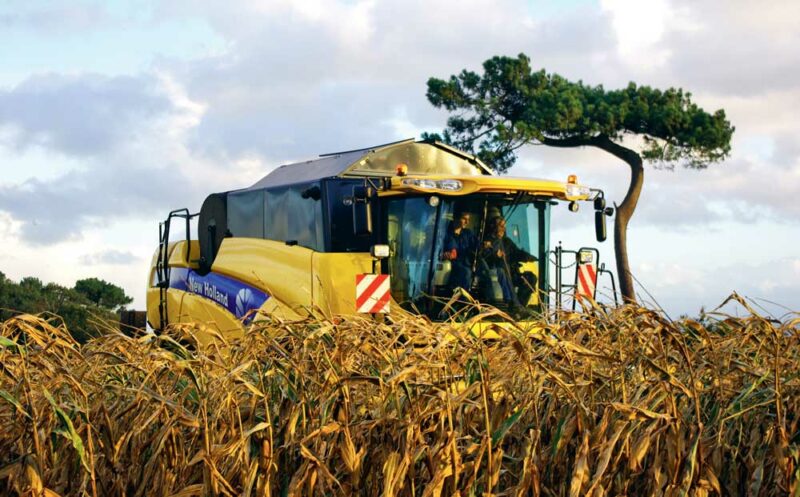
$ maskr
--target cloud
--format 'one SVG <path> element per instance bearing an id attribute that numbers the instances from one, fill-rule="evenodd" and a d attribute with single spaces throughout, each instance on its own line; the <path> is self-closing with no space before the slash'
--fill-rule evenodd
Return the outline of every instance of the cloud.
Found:
<path id="1" fill-rule="evenodd" d="M 476 0 L 428 3 L 416 0 L 391 4 L 367 1 L 347 2 L 233 2 L 223 8 L 216 3 L 192 4 L 192 11 L 204 16 L 227 42 L 230 50 L 219 55 L 160 66 L 181 82 L 192 99 L 208 105 L 190 146 L 221 159 L 247 153 L 277 158 L 280 162 L 343 149 L 350 149 L 407 137 L 403 130 L 423 129 L 438 130 L 447 117 L 428 103 L 425 94 L 428 77 L 446 77 L 465 68 L 478 69 L 483 61 L 495 55 L 533 54 L 534 62 L 579 77 L 600 73 L 618 78 L 614 63 L 603 55 L 615 42 L 606 15 L 598 8 L 580 8 L 546 20 L 525 2 Z M 397 126 L 398 108 L 403 116 L 404 126 Z M 175 4 L 169 9 L 170 15 L 178 15 Z"/>
<path id="2" fill-rule="evenodd" d="M 65 240 L 76 240 L 85 230 L 104 225 L 114 219 L 129 217 L 163 215 L 170 201 L 175 201 L 175 194 L 187 183 L 185 177 L 173 169 L 161 169 L 141 167 L 110 167 L 106 169 L 83 171 L 73 171 L 55 179 L 43 181 L 32 179 L 18 185 L 0 185 L 0 209 L 11 214 L 15 220 L 22 222 L 19 231 L 22 238 L 33 244 L 50 244 Z"/>
<path id="3" fill-rule="evenodd" d="M 771 159 L 775 165 L 785 168 L 790 168 L 798 165 L 800 157 L 800 140 L 795 133 L 787 131 L 788 132 L 776 133 L 773 138 L 773 142 L 774 148 L 771 155 Z"/>
<path id="4" fill-rule="evenodd" d="M 227 172 L 235 171 L 235 166 L 210 165 L 186 147 L 186 135 L 197 123 L 204 107 L 189 100 L 178 85 L 167 76 L 148 74 L 135 77 L 110 78 L 91 76 L 73 77 L 53 76 L 30 80 L 13 91 L 0 96 L 13 104 L 0 112 L 6 124 L 12 116 L 17 129 L 12 138 L 18 153 L 24 153 L 28 142 L 36 141 L 38 149 L 47 150 L 54 162 L 65 155 L 81 155 L 81 166 L 44 179 L 33 177 L 14 183 L 0 183 L 0 208 L 19 222 L 18 233 L 28 243 L 43 245 L 78 239 L 87 231 L 120 219 L 163 216 L 175 206 L 199 205 L 203 195 L 228 186 L 224 180 L 217 184 L 210 183 Z"/>
<path id="5" fill-rule="evenodd" d="M 91 253 L 80 257 L 81 264 L 90 266 L 99 265 L 127 265 L 134 261 L 142 258 L 131 252 L 127 251 L 112 249 L 108 249 L 98 252 Z"/>
<path id="6" fill-rule="evenodd" d="M 751 96 L 777 90 L 796 89 L 800 52 L 796 48 L 800 42 L 800 33 L 795 24 L 800 15 L 800 4 L 791 0 L 772 1 L 768 7 L 760 8 L 745 0 L 700 2 L 684 0 L 671 0 L 671 8 L 683 11 L 685 19 L 692 19 L 693 29 L 670 29 L 664 35 L 661 45 L 670 48 L 672 55 L 666 68 L 678 84 L 690 84 L 693 90 L 722 94 Z"/>
<path id="7" fill-rule="evenodd" d="M 49 35 L 82 31 L 100 26 L 108 22 L 110 17 L 108 10 L 99 5 L 90 3 L 71 2 L 66 5 L 51 5 L 46 8 L 16 5 L 13 12 L 0 12 L 0 27 L 13 28 L 17 27 L 34 29 L 42 34 Z"/>
<path id="8" fill-rule="evenodd" d="M 640 265 L 633 269 L 639 280 L 645 282 L 646 292 L 641 286 L 637 291 L 643 301 L 653 302 L 647 291 L 654 296 L 656 302 L 671 314 L 678 312 L 696 315 L 700 310 L 700 303 L 704 303 L 706 311 L 712 310 L 723 303 L 726 298 L 734 292 L 749 299 L 760 312 L 777 317 L 785 316 L 787 312 L 800 310 L 797 305 L 800 300 L 800 259 L 793 257 L 783 258 L 743 264 L 729 264 L 723 263 L 701 269 L 689 267 L 685 264 L 664 261 Z"/>
<path id="9" fill-rule="evenodd" d="M 6 136 L 6 145 L 12 146 L 21 151 L 29 147 L 38 146 L 57 152 L 75 156 L 90 157 L 109 152 L 128 141 L 135 139 L 137 133 L 147 129 L 155 119 L 175 111 L 171 101 L 159 87 L 158 80 L 149 75 L 108 77 L 94 74 L 74 76 L 55 74 L 31 76 L 11 90 L 0 91 L 0 126 L 10 131 Z"/>
<path id="10" fill-rule="evenodd" d="M 687 170 L 679 167 L 672 171 L 657 170 L 645 165 L 645 180 L 637 209 L 632 222 L 634 226 L 651 225 L 664 227 L 674 230 L 705 228 L 723 222 L 732 222 L 750 225 L 768 220 L 778 222 L 796 224 L 800 218 L 800 204 L 786 200 L 800 195 L 800 165 L 788 167 L 773 163 L 769 159 L 742 154 L 718 164 L 714 164 L 703 170 Z M 629 175 L 624 164 L 620 162 L 616 174 L 602 174 L 596 186 L 606 189 L 612 185 L 610 199 L 619 203 L 624 192 L 620 187 L 627 187 Z"/>
<path id="11" fill-rule="evenodd" d="M 671 51 L 659 44 L 668 26 L 672 24 L 676 16 L 672 11 L 666 0 L 659 0 L 647 2 L 641 2 L 634 0 L 602 0 L 601 4 L 604 10 L 610 13 L 617 41 L 617 51 L 622 59 L 628 64 L 649 70 L 662 66 L 671 55 Z"/>

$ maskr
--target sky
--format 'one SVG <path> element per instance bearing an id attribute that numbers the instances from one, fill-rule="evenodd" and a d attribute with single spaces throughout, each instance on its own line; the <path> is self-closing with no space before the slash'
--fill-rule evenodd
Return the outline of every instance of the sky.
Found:
<path id="1" fill-rule="evenodd" d="M 384 143 L 443 129 L 448 115 L 426 102 L 427 78 L 446 78 L 465 69 L 480 71 L 482 62 L 493 56 L 527 53 L 534 67 L 609 89 L 624 87 L 630 81 L 661 88 L 680 87 L 692 93 L 694 101 L 709 112 L 722 108 L 736 129 L 729 158 L 702 171 L 646 167 L 644 188 L 628 234 L 629 257 L 641 300 L 674 316 L 716 308 L 734 290 L 773 316 L 800 309 L 800 137 L 795 129 L 800 98 L 800 3 L 779 0 L 758 4 L 741 0 L 572 0 L 568 1 L 466 0 L 423 1 L 333 0 L 275 1 L 9 1 L 0 4 L 0 270 L 15 281 L 28 275 L 70 286 L 79 278 L 96 276 L 121 285 L 143 310 L 147 269 L 158 240 L 158 224 L 172 208 L 188 207 L 195 212 L 209 193 L 249 186 L 278 165 L 327 153 Z M 523 149 L 511 175 L 561 179 L 576 173 L 582 183 L 603 189 L 609 201 L 620 203 L 628 184 L 627 166 L 599 149 L 555 149 L 533 145 Z M 613 269 L 613 242 L 594 242 L 591 208 L 572 215 L 561 205 L 553 214 L 553 242 L 563 241 L 564 247 L 596 246 L 608 268 Z M 600 292 L 607 294 L 607 281 L 600 280 Z"/>

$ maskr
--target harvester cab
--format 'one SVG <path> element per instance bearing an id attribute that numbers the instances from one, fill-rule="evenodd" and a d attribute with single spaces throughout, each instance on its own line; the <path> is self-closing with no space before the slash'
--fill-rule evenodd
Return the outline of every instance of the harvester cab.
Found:
<path id="1" fill-rule="evenodd" d="M 563 293 L 560 261 L 556 261 L 556 288 L 551 283 L 550 215 L 552 206 L 563 201 L 576 211 L 579 202 L 594 202 L 597 241 L 606 240 L 606 217 L 612 214 L 599 190 L 582 186 L 573 175 L 566 182 L 497 176 L 476 157 L 440 143 L 407 140 L 371 148 L 325 155 L 316 160 L 279 167 L 249 188 L 209 195 L 196 215 L 187 210 L 173 211 L 162 225 L 159 247 L 153 257 L 148 294 L 148 322 L 157 330 L 169 323 L 186 321 L 206 323 L 222 332 L 242 332 L 250 321 L 272 315 L 291 320 L 309 315 L 332 316 L 361 313 L 391 315 L 414 312 L 436 320 L 452 319 L 466 303 L 491 304 L 519 320 L 545 312 Z M 170 226 L 176 219 L 186 223 L 186 240 L 170 241 Z M 197 239 L 190 239 L 189 222 L 197 217 Z"/>

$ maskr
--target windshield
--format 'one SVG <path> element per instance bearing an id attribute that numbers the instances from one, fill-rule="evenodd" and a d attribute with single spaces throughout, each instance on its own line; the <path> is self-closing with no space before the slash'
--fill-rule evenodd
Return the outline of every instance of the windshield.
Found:
<path id="1" fill-rule="evenodd" d="M 458 301 L 467 302 L 470 298 L 519 315 L 540 311 L 544 302 L 547 276 L 545 263 L 548 246 L 549 205 L 547 201 L 524 195 L 480 194 L 462 197 L 444 198 L 436 196 L 407 197 L 388 200 L 386 212 L 386 232 L 391 254 L 387 262 L 393 298 L 404 308 L 427 315 L 436 320 L 447 319 L 451 310 L 444 305 L 455 296 Z"/>

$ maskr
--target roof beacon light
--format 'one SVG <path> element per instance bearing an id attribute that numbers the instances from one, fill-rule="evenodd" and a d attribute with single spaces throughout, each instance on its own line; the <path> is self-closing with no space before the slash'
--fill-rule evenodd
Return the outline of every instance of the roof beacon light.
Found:
<path id="1" fill-rule="evenodd" d="M 400 163 L 396 165 L 396 172 L 397 176 L 406 176 L 408 172 L 408 167 L 405 163 Z"/>
<path id="2" fill-rule="evenodd" d="M 452 192 L 459 191 L 463 188 L 462 182 L 458 180 L 447 179 L 439 180 L 416 178 L 411 178 L 405 179 L 401 182 L 405 185 L 411 186 L 422 189 L 431 190 L 436 190 Z"/>
<path id="3" fill-rule="evenodd" d="M 567 199 L 573 199 L 581 197 L 586 197 L 590 194 L 590 190 L 588 187 L 577 185 L 577 176 L 573 174 L 568 176 L 565 191 Z"/>

